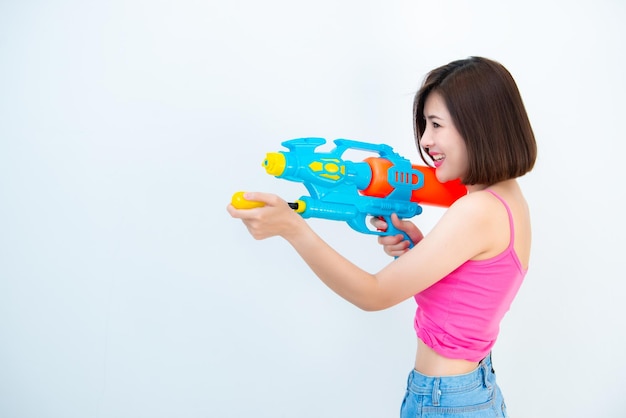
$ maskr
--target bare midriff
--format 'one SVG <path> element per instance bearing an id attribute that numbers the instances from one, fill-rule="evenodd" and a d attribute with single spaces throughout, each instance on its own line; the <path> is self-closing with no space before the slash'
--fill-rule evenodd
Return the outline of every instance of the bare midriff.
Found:
<path id="1" fill-rule="evenodd" d="M 415 370 L 424 375 L 429 376 L 450 376 L 464 374 L 472 372 L 477 368 L 479 363 L 460 359 L 453 359 L 447 358 L 437 353 L 418 338 L 418 345 L 415 362 Z"/>

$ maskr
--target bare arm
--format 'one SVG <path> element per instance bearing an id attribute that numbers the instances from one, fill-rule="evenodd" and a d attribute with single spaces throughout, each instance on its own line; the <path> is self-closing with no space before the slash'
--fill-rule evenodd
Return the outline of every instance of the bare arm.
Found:
<path id="1" fill-rule="evenodd" d="M 265 206 L 261 208 L 237 210 L 230 204 L 227 209 L 231 216 L 242 219 L 252 236 L 257 239 L 263 239 L 273 236 L 281 236 L 289 242 L 317 276 L 330 288 L 340 296 L 363 309 L 368 310 L 370 302 L 376 299 L 378 282 L 375 276 L 361 269 L 339 254 L 316 234 L 302 217 L 289 208 L 286 202 L 274 195 L 262 193 L 247 193 L 246 198 L 250 200 L 265 202 Z"/>
<path id="2" fill-rule="evenodd" d="M 267 205 L 262 208 L 238 210 L 229 205 L 228 210 L 231 216 L 241 219 L 256 239 L 262 239 L 272 236 L 281 236 L 289 242 L 317 276 L 330 288 L 343 298 L 364 310 L 381 310 L 397 304 L 432 285 L 467 260 L 481 253 L 489 244 L 488 238 L 481 232 L 488 217 L 482 206 L 481 197 L 473 198 L 469 195 L 461 199 L 450 208 L 430 233 L 413 248 L 375 274 L 368 273 L 339 254 L 315 233 L 301 216 L 293 212 L 282 199 L 274 195 L 262 193 L 251 193 L 246 198 L 263 202 Z"/>

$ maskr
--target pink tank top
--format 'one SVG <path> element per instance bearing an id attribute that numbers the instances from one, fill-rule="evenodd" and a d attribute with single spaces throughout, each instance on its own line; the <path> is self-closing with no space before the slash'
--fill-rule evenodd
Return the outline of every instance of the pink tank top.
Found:
<path id="1" fill-rule="evenodd" d="M 425 344 L 444 357 L 474 361 L 480 361 L 489 353 L 496 341 L 499 332 L 500 322 L 509 308 L 521 285 L 526 273 L 514 250 L 514 227 L 512 215 L 509 206 L 501 197 L 491 190 L 487 190 L 502 202 L 508 213 L 510 228 L 510 243 L 504 251 L 493 258 L 482 260 L 469 260 L 435 284 L 414 296 L 418 306 L 414 324 L 417 335 Z"/>

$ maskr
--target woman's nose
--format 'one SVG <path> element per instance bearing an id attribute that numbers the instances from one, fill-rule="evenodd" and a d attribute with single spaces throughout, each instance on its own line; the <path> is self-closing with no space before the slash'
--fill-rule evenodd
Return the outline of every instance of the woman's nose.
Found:
<path id="1" fill-rule="evenodd" d="M 422 134 L 419 141 L 422 148 L 431 148 L 433 145 L 432 139 L 430 134 L 429 133 L 428 129 L 426 129 Z"/>

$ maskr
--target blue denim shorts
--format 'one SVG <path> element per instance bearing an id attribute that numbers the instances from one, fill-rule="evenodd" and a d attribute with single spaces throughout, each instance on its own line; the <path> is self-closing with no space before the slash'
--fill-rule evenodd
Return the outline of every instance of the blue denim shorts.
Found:
<path id="1" fill-rule="evenodd" d="M 431 417 L 443 418 L 448 417 L 478 418 L 489 417 L 508 417 L 502 393 L 496 383 L 496 377 L 492 366 L 491 355 L 481 361 L 475 370 L 469 373 L 460 375 L 439 377 L 426 376 L 414 370 L 409 374 L 406 393 L 401 408 L 401 418 Z"/>

